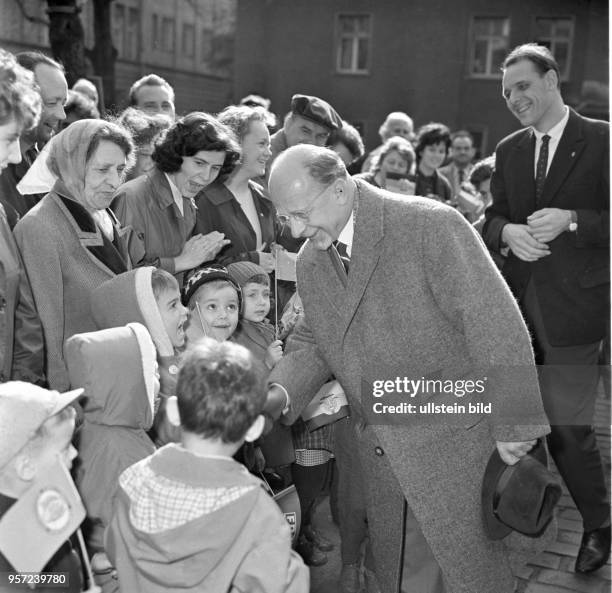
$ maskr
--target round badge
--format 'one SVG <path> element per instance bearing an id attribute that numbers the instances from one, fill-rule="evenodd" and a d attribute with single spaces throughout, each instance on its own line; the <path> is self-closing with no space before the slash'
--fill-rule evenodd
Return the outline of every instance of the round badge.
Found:
<path id="1" fill-rule="evenodd" d="M 178 366 L 173 364 L 174 365 L 170 365 L 168 370 L 171 375 L 176 375 L 178 372 Z"/>
<path id="2" fill-rule="evenodd" d="M 334 394 L 330 394 L 323 403 L 324 411 L 327 415 L 332 415 L 336 413 L 340 410 L 341 404 L 339 398 Z"/>
<path id="3" fill-rule="evenodd" d="M 47 530 L 52 531 L 59 531 L 65 528 L 70 519 L 70 505 L 63 495 L 58 491 L 54 489 L 48 489 L 42 491 L 39 495 L 36 502 L 36 510 L 38 519 Z"/>

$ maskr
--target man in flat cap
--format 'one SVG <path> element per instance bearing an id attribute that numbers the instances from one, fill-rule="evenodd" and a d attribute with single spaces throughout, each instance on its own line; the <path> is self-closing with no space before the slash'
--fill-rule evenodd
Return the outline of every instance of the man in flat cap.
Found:
<path id="1" fill-rule="evenodd" d="M 299 94 L 292 96 L 290 113 L 286 116 L 283 127 L 271 137 L 271 147 L 272 155 L 267 164 L 268 171 L 275 157 L 288 148 L 300 144 L 309 144 L 317 146 L 326 146 L 331 131 L 342 127 L 342 120 L 336 111 L 325 101 L 317 97 Z"/>

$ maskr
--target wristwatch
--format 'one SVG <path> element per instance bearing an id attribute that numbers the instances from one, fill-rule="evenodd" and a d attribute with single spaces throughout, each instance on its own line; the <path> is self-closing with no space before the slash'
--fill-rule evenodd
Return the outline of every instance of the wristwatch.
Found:
<path id="1" fill-rule="evenodd" d="M 578 228 L 577 219 L 577 214 L 574 210 L 570 210 L 569 212 L 570 216 L 570 223 L 569 221 L 568 231 L 572 232 L 576 232 Z"/>

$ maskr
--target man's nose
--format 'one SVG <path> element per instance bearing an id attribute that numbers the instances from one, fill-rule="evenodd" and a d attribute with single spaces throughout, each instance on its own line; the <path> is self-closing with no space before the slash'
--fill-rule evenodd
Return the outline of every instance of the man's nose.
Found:
<path id="1" fill-rule="evenodd" d="M 294 218 L 290 218 L 289 225 L 290 223 L 290 228 L 293 238 L 300 238 L 303 231 L 305 227 L 304 223 Z"/>
<path id="2" fill-rule="evenodd" d="M 64 109 L 64 105 L 60 103 L 54 107 L 52 111 L 54 116 L 60 121 L 62 121 L 66 119 L 66 114 Z"/>

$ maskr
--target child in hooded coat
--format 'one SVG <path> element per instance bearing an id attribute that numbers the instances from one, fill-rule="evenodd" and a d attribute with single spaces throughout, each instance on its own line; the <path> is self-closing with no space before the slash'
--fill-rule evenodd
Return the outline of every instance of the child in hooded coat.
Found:
<path id="1" fill-rule="evenodd" d="M 121 472 L 134 463 L 152 454 L 156 448 L 147 434 L 153 423 L 155 404 L 159 385 L 156 375 L 155 347 L 145 327 L 138 323 L 131 323 L 126 326 L 75 335 L 65 342 L 65 354 L 71 385 L 84 388 L 83 408 L 84 420 L 78 434 L 79 463 L 75 475 L 75 480 L 88 514 L 89 528 L 87 539 L 88 548 L 92 554 L 104 553 L 103 536 L 112 514 L 113 501 Z M 104 591 L 114 590 L 105 586 Z"/>
<path id="2" fill-rule="evenodd" d="M 102 329 L 120 326 L 133 322 L 141 323 L 146 327 L 155 345 L 160 379 L 160 406 L 155 419 L 153 433 L 157 446 L 180 440 L 180 430 L 167 423 L 165 415 L 165 405 L 167 398 L 175 394 L 180 359 L 185 343 L 184 325 L 187 320 L 187 309 L 181 305 L 179 288 L 175 278 L 167 272 L 150 266 L 138 268 L 116 276 L 100 285 L 91 295 L 91 311 L 97 326 Z"/>

